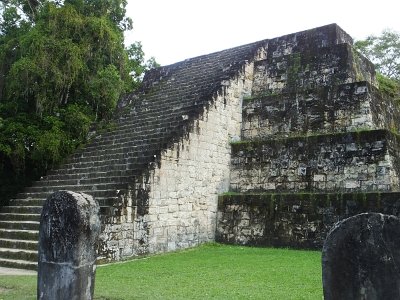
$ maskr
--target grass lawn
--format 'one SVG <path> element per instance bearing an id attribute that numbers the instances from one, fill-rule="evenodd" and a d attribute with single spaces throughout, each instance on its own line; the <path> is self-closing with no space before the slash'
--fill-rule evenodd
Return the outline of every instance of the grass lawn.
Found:
<path id="1" fill-rule="evenodd" d="M 321 266 L 321 253 L 316 251 L 302 251 L 281 249 L 257 248 L 212 244 L 208 244 L 196 248 L 173 253 L 163 254 L 116 264 L 98 267 L 96 275 L 95 295 L 94 299 L 100 300 L 133 299 L 303 299 L 322 299 Z M 0 276 L 0 299 L 36 299 L 36 276 Z"/>

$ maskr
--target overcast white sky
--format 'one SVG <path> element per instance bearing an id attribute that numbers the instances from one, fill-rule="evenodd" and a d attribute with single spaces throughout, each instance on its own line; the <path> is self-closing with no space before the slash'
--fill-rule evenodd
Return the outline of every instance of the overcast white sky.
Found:
<path id="1" fill-rule="evenodd" d="M 189 58 L 269 38 L 275 37 L 329 24 L 336 23 L 355 39 L 362 39 L 371 34 L 378 34 L 387 27 L 400 32 L 400 0 L 332 0 L 328 1 L 320 0 L 247 0 L 243 1 L 233 0 L 202 0 L 198 1 L 180 0 L 129 0 L 127 15 L 133 19 L 134 29 L 126 35 L 126 42 L 141 41 L 147 57 L 154 56 L 161 65 L 171 64 Z"/>

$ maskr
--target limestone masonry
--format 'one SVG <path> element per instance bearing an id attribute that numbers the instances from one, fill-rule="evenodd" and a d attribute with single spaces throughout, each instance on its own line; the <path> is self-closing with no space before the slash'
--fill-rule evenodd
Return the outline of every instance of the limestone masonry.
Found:
<path id="1" fill-rule="evenodd" d="M 399 147 L 398 128 L 400 112 L 393 100 L 385 98 L 377 91 L 373 64 L 353 50 L 351 37 L 335 24 L 254 43 L 191 59 L 149 71 L 145 76 L 142 89 L 121 100 L 114 130 L 97 136 L 83 149 L 71 157 L 66 164 L 55 170 L 10 201 L 9 206 L 0 208 L 0 264 L 28 268 L 36 268 L 39 213 L 46 197 L 59 189 L 91 194 L 100 204 L 102 224 L 98 254 L 99 262 L 118 260 L 133 256 L 181 249 L 216 240 L 227 243 L 321 248 L 323 240 L 334 222 L 350 215 L 372 210 L 398 215 L 400 210 L 399 195 Z"/>

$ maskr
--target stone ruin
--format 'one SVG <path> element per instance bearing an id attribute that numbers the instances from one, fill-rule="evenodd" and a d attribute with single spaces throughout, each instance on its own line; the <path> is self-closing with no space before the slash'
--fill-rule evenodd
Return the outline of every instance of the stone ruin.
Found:
<path id="1" fill-rule="evenodd" d="M 194 58 L 147 72 L 141 90 L 124 98 L 119 105 L 120 113 L 114 120 L 115 128 L 109 132 L 97 134 L 88 145 L 72 156 L 67 162 L 21 193 L 0 211 L 0 265 L 36 269 L 39 216 L 45 199 L 58 189 L 90 194 L 100 203 L 101 225 L 100 243 L 97 250 L 99 262 L 113 261 L 139 255 L 169 251 L 195 246 L 210 241 L 248 245 L 262 245 L 320 249 L 328 231 L 336 221 L 361 212 L 372 211 L 398 215 L 400 210 L 398 189 L 399 181 L 398 129 L 400 112 L 394 101 L 381 95 L 376 87 L 374 67 L 369 61 L 353 50 L 351 37 L 335 24 L 253 43 Z"/>
<path id="2" fill-rule="evenodd" d="M 93 299 L 95 279 L 96 261 L 96 255 L 95 251 L 98 237 L 100 232 L 99 205 L 90 195 L 68 191 L 58 191 L 48 197 L 43 207 L 41 215 L 39 233 L 39 245 L 37 295 L 37 300 L 89 300 Z"/>
<path id="3" fill-rule="evenodd" d="M 344 300 L 363 299 L 369 300 L 390 299 L 400 299 L 400 275 L 398 267 L 400 262 L 400 221 L 398 217 L 376 213 L 363 213 L 344 220 L 335 225 L 329 233 L 323 247 L 322 254 L 322 272 L 324 295 L 324 300 L 331 300 L 340 299 Z"/>

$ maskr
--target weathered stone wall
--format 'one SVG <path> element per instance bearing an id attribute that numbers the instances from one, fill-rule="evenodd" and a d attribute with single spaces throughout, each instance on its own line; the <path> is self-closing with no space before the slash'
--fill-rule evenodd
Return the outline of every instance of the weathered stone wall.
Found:
<path id="1" fill-rule="evenodd" d="M 244 99 L 241 140 L 232 144 L 232 152 L 230 192 L 219 198 L 217 236 L 217 241 L 238 244 L 293 247 L 320 249 L 328 231 L 336 221 L 362 212 L 373 211 L 397 215 L 400 211 L 399 179 L 400 173 L 400 140 L 398 134 L 400 114 L 398 107 L 392 99 L 387 99 L 377 91 L 374 68 L 371 63 L 352 49 L 352 40 L 332 30 L 331 34 L 323 31 L 314 35 L 310 33 L 286 36 L 268 41 L 264 58 L 255 63 L 254 79 L 251 97 Z"/>
<path id="2" fill-rule="evenodd" d="M 321 249 L 325 238 L 333 224 L 342 219 L 364 212 L 378 212 L 398 216 L 400 215 L 400 193 L 372 193 L 301 193 L 291 194 L 283 193 L 275 194 L 225 195 L 219 197 L 218 214 L 219 223 L 216 238 L 219 242 L 250 245 Z"/>
<path id="3" fill-rule="evenodd" d="M 291 93 L 285 93 L 277 95 L 261 96 L 245 99 L 243 106 L 243 115 L 242 138 L 248 140 L 266 138 L 276 136 L 284 136 L 299 135 L 311 133 L 324 133 L 341 132 L 379 128 L 374 122 L 378 117 L 373 117 L 377 112 L 372 110 L 373 102 L 379 102 L 380 98 L 371 97 L 370 86 L 365 82 L 357 82 L 359 83 L 346 84 L 330 87 L 321 87 L 316 89 L 299 91 Z M 374 104 L 374 108 L 382 104 Z"/>
<path id="4" fill-rule="evenodd" d="M 397 149 L 399 145 L 398 138 L 387 131 L 381 130 L 344 133 L 339 133 L 323 135 L 306 136 L 250 142 L 240 142 L 232 144 L 231 190 L 236 192 L 265 191 L 273 192 L 296 191 L 387 191 L 397 188 L 399 181 L 399 176 L 396 161 L 392 161 L 392 149 Z"/>
<path id="5" fill-rule="evenodd" d="M 299 49 L 299 47 L 295 48 L 290 45 L 280 42 L 279 53 L 272 52 L 269 46 L 266 59 L 260 61 L 255 64 L 254 81 L 252 94 L 256 96 L 274 94 L 284 92 L 291 92 L 297 90 L 305 90 L 319 87 L 349 83 L 365 80 L 375 85 L 375 72 L 372 64 L 356 53 L 349 44 L 341 44 L 320 48 L 314 44 L 304 45 Z M 275 44 L 273 39 L 270 43 Z"/>
<path id="6" fill-rule="evenodd" d="M 159 159 L 149 165 L 148 171 L 136 176 L 128 191 L 121 192 L 119 196 L 119 204 L 116 208 L 118 217 L 112 218 L 105 221 L 101 236 L 102 241 L 99 253 L 104 254 L 100 259 L 109 259 L 118 260 L 122 258 L 138 255 L 168 251 L 193 246 L 203 242 L 214 240 L 216 228 L 217 196 L 229 189 L 230 142 L 239 139 L 243 96 L 251 93 L 253 62 L 248 62 L 235 78 L 223 81 L 223 89 L 205 109 L 201 117 L 195 120 L 187 126 L 192 129 L 184 136 L 164 151 Z M 187 115 L 181 115 L 180 118 L 187 118 Z"/>
<path id="7" fill-rule="evenodd" d="M 229 187 L 230 141 L 238 138 L 240 134 L 241 102 L 244 94 L 249 94 L 251 89 L 253 64 L 245 66 L 244 72 L 234 79 L 226 82 L 225 92 L 217 96 L 214 102 L 194 124 L 194 130 L 185 138 L 163 153 L 161 158 L 160 167 L 155 169 L 150 181 L 149 208 L 148 214 L 145 218 L 148 228 L 148 245 L 150 253 L 168 251 L 193 246 L 203 242 L 214 240 L 216 227 L 217 195 L 227 191 Z"/>
<path id="8" fill-rule="evenodd" d="M 308 90 L 300 90 L 295 92 L 272 95 L 262 95 L 244 99 L 243 109 L 242 139 L 249 140 L 269 138 L 276 136 L 284 136 L 299 135 L 311 133 L 316 134 L 339 132 L 346 132 L 380 128 L 384 128 L 395 131 L 399 131 L 399 125 L 400 113 L 398 105 L 392 99 L 384 98 L 377 89 L 366 82 L 349 83 L 336 86 L 324 87 Z"/>

